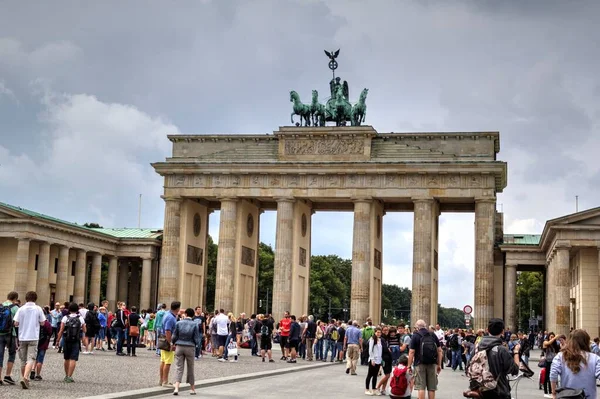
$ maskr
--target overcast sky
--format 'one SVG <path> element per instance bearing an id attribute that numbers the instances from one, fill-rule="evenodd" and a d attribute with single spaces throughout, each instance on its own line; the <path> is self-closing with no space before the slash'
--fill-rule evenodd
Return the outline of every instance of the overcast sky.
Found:
<path id="1" fill-rule="evenodd" d="M 4 3 L 0 15 L 0 200 L 75 222 L 97 222 L 107 227 L 137 226 L 138 194 L 143 193 L 142 225 L 162 228 L 164 205 L 161 199 L 162 181 L 149 164 L 169 156 L 168 133 L 269 133 L 290 122 L 289 90 L 295 89 L 307 103 L 312 88 L 327 92 L 330 74 L 323 49 L 340 49 L 338 75 L 349 81 L 351 98 L 364 87 L 369 87 L 367 122 L 380 132 L 499 130 L 501 134 L 501 152 L 497 158 L 508 162 L 508 186 L 497 202 L 505 213 L 505 233 L 540 233 L 546 220 L 575 211 L 575 195 L 579 195 L 579 210 L 600 206 L 600 101 L 600 57 L 598 20 L 600 3 L 591 1 L 369 1 L 222 1 L 166 2 L 141 1 Z M 440 302 L 445 306 L 461 307 L 473 301 L 473 214 L 441 216 L 440 243 Z M 410 287 L 412 258 L 412 213 L 388 213 L 384 219 L 384 282 Z M 352 213 L 318 213 L 314 215 L 312 253 L 351 257 Z M 261 240 L 274 245 L 275 213 L 266 211 L 261 220 Z M 218 235 L 218 212 L 211 217 L 211 234 Z"/>

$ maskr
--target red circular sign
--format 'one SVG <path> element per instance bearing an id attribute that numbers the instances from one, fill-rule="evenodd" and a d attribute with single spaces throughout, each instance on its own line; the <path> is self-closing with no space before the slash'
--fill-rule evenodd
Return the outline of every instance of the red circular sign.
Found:
<path id="1" fill-rule="evenodd" d="M 470 305 L 466 305 L 465 307 L 464 305 L 463 312 L 466 314 L 471 314 L 473 310 L 473 309 Z"/>

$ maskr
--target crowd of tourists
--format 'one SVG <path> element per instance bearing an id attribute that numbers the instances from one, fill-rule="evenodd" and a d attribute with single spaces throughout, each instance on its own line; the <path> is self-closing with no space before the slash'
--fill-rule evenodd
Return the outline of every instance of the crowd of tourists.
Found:
<path id="1" fill-rule="evenodd" d="M 10 292 L 0 307 L 0 384 L 14 385 L 18 382 L 23 389 L 29 389 L 32 381 L 42 381 L 42 370 L 46 353 L 51 347 L 64 355 L 64 383 L 74 383 L 73 375 L 80 354 L 91 355 L 98 351 L 114 351 L 116 355 L 136 357 L 136 349 L 143 348 L 160 356 L 159 385 L 173 388 L 173 394 L 178 396 L 181 382 L 190 383 L 190 394 L 195 395 L 194 362 L 209 354 L 219 362 L 237 363 L 241 348 L 248 348 L 250 353 L 265 363 L 274 363 L 272 345 L 279 345 L 281 352 L 280 360 L 294 365 L 298 360 L 345 363 L 345 373 L 350 376 L 359 375 L 358 365 L 365 366 L 365 395 L 388 395 L 393 398 L 407 398 L 416 390 L 419 399 L 434 399 L 438 386 L 438 376 L 443 368 L 464 371 L 469 379 L 469 386 L 463 396 L 481 399 L 511 397 L 509 378 L 520 373 L 526 377 L 534 375 L 529 366 L 531 351 L 536 346 L 542 350 L 540 387 L 544 388 L 544 397 L 557 399 L 557 394 L 592 398 L 596 398 L 596 380 L 600 378 L 600 338 L 592 340 L 585 330 L 572 330 L 568 337 L 550 332 L 512 334 L 501 319 L 491 319 L 486 330 L 454 329 L 443 330 L 439 325 L 429 326 L 419 319 L 412 328 L 408 325 L 374 325 L 370 317 L 365 321 L 316 320 L 312 315 L 295 316 L 286 311 L 279 321 L 269 314 L 235 315 L 222 309 L 206 314 L 201 307 L 182 309 L 179 301 L 159 305 L 156 310 L 137 310 L 134 305 L 129 309 L 125 302 L 119 302 L 113 314 L 107 301 L 99 304 L 56 303 L 54 308 L 36 306 L 37 294 L 32 291 L 27 292 L 22 307 L 17 292 Z M 18 353 L 21 366 L 18 379 L 13 379 L 13 367 Z M 170 370 L 174 362 L 176 371 L 171 383 Z M 8 355 L 6 367 L 2 369 L 6 351 Z"/>

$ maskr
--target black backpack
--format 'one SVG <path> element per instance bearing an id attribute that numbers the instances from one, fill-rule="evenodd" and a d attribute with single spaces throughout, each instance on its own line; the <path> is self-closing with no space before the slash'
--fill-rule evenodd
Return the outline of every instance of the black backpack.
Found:
<path id="1" fill-rule="evenodd" d="M 418 334 L 421 336 L 420 349 L 420 356 L 421 364 L 437 364 L 438 348 L 434 336 L 428 332 L 424 334 Z"/>
<path id="2" fill-rule="evenodd" d="M 9 305 L 0 305 L 0 334 L 7 334 L 11 333 L 13 325 L 13 319 L 12 308 L 17 304 L 11 304 Z"/>
<path id="3" fill-rule="evenodd" d="M 73 317 L 69 316 L 64 326 L 64 333 L 65 341 L 73 343 L 80 340 L 81 325 L 80 316 Z"/>
<path id="4" fill-rule="evenodd" d="M 90 333 L 95 333 L 99 331 L 101 327 L 99 320 L 95 311 L 88 311 L 84 320 L 88 329 L 89 331 L 90 329 Z"/>
<path id="5" fill-rule="evenodd" d="M 44 343 L 49 337 L 49 336 L 46 331 L 45 324 L 44 326 L 40 326 L 39 341 L 40 343 Z"/>
<path id="6" fill-rule="evenodd" d="M 449 346 L 450 348 L 455 350 L 459 348 L 459 343 L 458 334 L 453 334 L 450 339 L 449 344 Z"/>

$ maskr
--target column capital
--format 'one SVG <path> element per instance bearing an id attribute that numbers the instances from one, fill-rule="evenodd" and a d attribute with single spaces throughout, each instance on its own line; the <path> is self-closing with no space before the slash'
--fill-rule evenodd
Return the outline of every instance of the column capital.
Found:
<path id="1" fill-rule="evenodd" d="M 412 197 L 411 199 L 413 203 L 432 203 L 436 200 L 432 197 Z"/>
<path id="2" fill-rule="evenodd" d="M 562 250 L 566 249 L 567 250 L 571 249 L 571 246 L 570 241 L 566 240 L 558 240 L 555 245 L 555 249 L 558 250 Z"/>
<path id="3" fill-rule="evenodd" d="M 352 197 L 351 199 L 353 203 L 371 203 L 373 202 L 373 198 L 368 196 L 366 197 Z"/>
<path id="4" fill-rule="evenodd" d="M 147 260 L 151 261 L 155 259 L 154 258 L 153 256 L 141 256 L 139 257 L 143 260 Z"/>
<path id="5" fill-rule="evenodd" d="M 220 202 L 233 201 L 237 202 L 239 199 L 238 197 L 234 196 L 228 196 L 226 197 L 217 197 L 217 200 Z"/>
<path id="6" fill-rule="evenodd" d="M 29 241 L 29 243 L 32 239 L 33 238 L 29 237 L 23 235 L 19 235 L 15 237 L 18 241 Z"/>
<path id="7" fill-rule="evenodd" d="M 173 201 L 180 202 L 183 200 L 181 197 L 177 196 L 169 196 L 161 195 L 161 197 L 165 202 L 169 201 Z"/>
<path id="8" fill-rule="evenodd" d="M 496 197 L 474 197 L 475 203 L 494 203 L 494 205 L 497 201 Z"/>
<path id="9" fill-rule="evenodd" d="M 87 254 L 89 251 L 88 250 L 80 248 L 78 248 L 76 249 L 77 253 L 78 254 L 82 254 L 80 253 Z"/>
<path id="10" fill-rule="evenodd" d="M 296 200 L 296 198 L 292 197 L 274 197 L 275 201 L 279 203 L 280 202 L 295 202 Z"/>
<path id="11" fill-rule="evenodd" d="M 506 265 L 505 263 L 505 268 L 516 268 L 519 266 L 516 264 L 507 263 Z"/>

